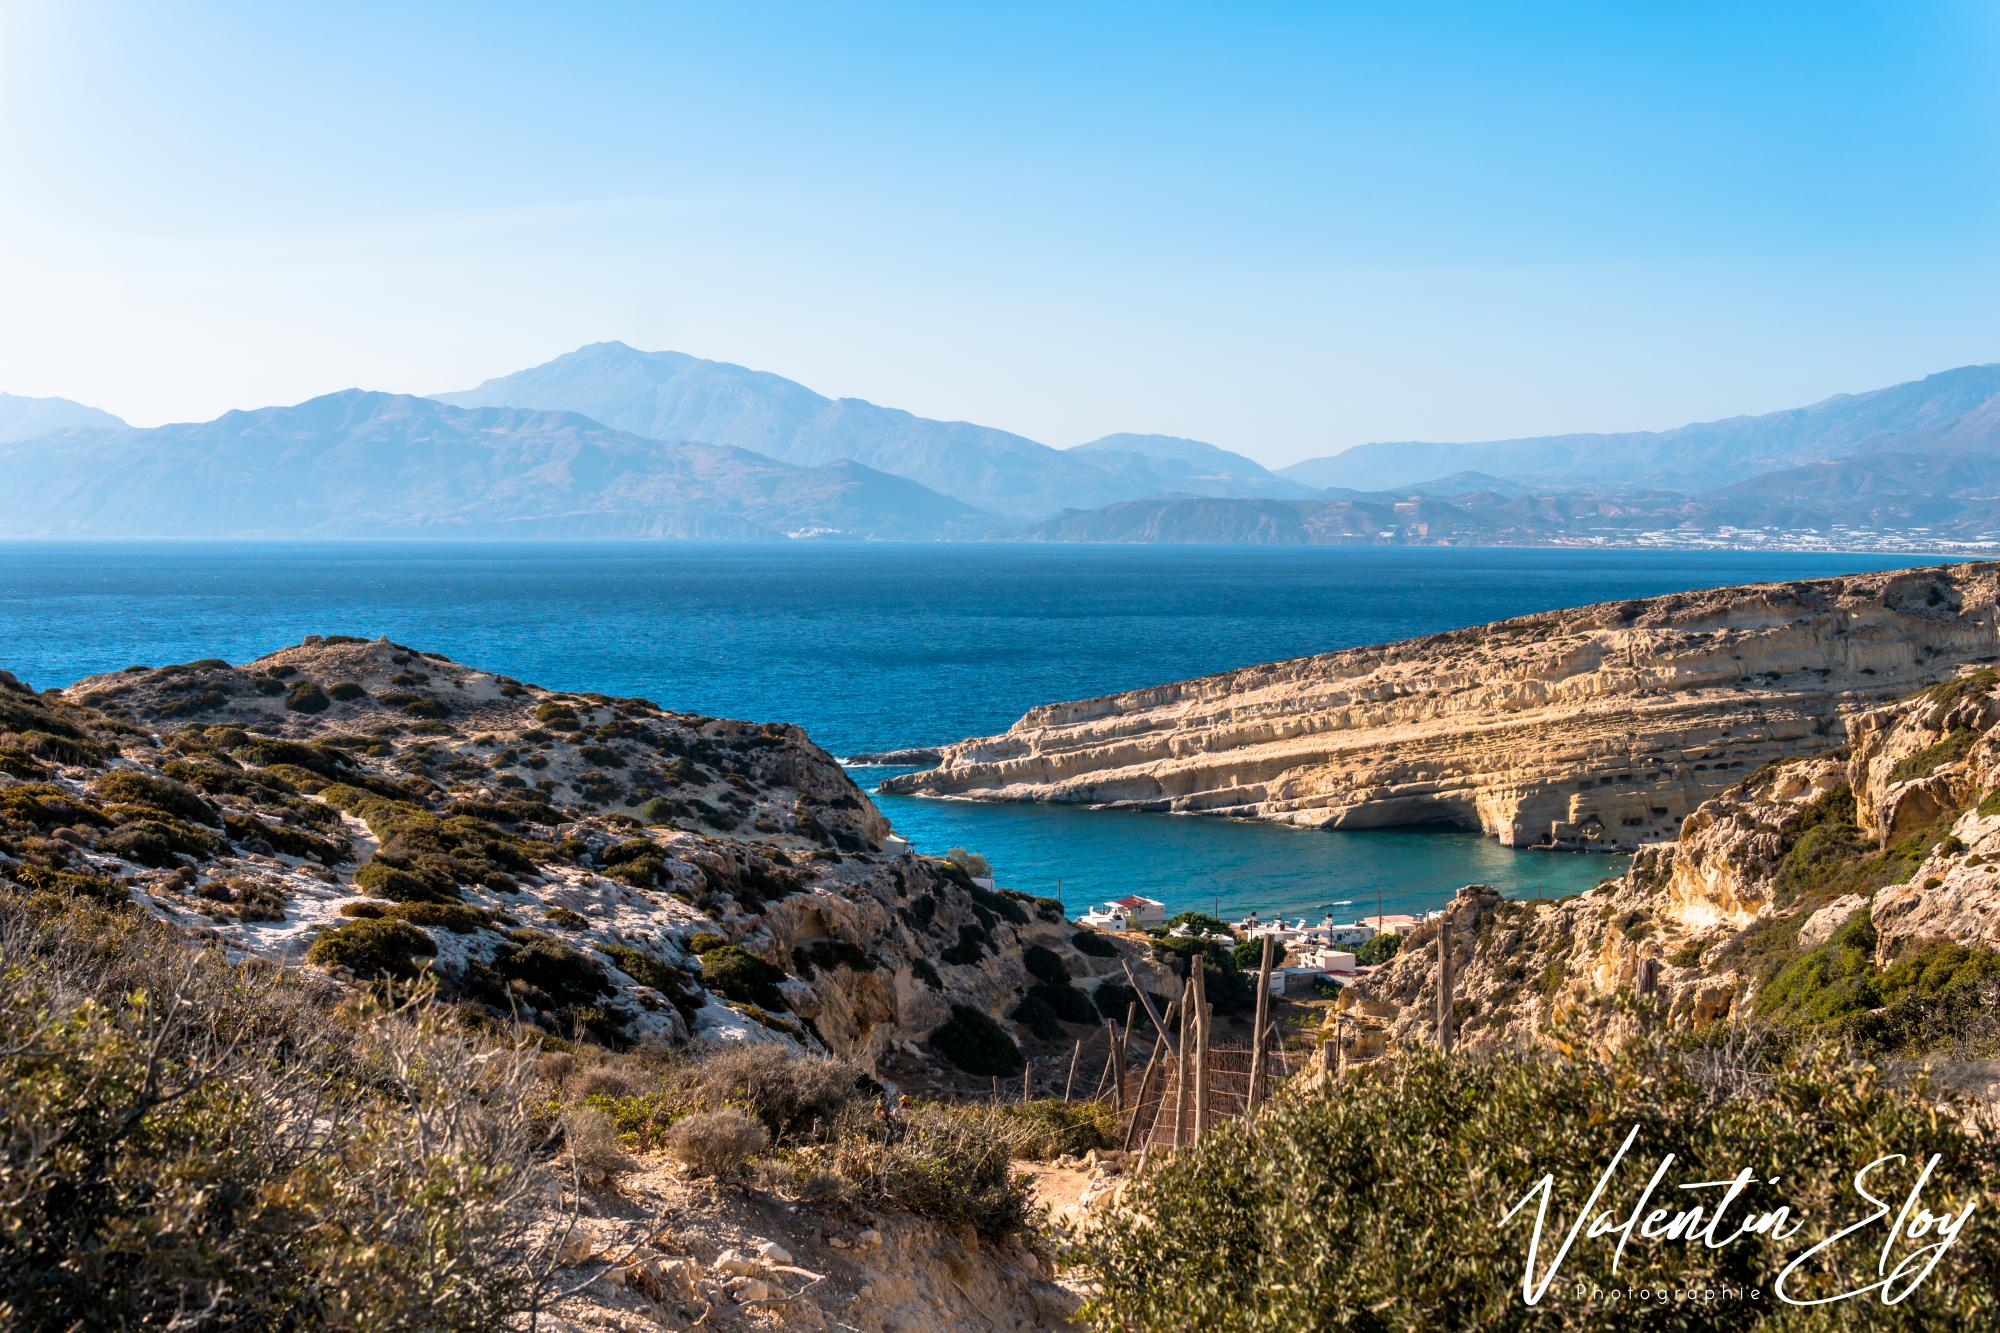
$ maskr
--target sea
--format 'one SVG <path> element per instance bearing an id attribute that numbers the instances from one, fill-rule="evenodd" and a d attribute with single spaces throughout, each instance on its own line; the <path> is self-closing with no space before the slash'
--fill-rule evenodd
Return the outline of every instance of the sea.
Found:
<path id="1" fill-rule="evenodd" d="M 548 687 L 647 697 L 666 707 L 729 717 L 797 722 L 836 757 L 1000 732 L 1031 706 L 1567 606 L 1754 581 L 1828 576 L 1928 562 L 1908 555 L 1668 550 L 1236 547 L 804 542 L 519 544 L 401 543 L 0 543 L 0 666 L 38 687 L 62 686 L 93 673 L 212 657 L 243 661 L 314 634 L 378 635 Z M 922 852 L 967 848 L 987 857 L 1002 885 L 1061 898 L 1071 912 L 1135 891 L 1179 909 L 1312 917 L 1435 908 L 1466 882 L 1492 883 L 1511 896 L 1557 896 L 1583 890 L 1625 868 L 1616 855 L 1507 849 L 1476 835 L 1434 831 L 1321 832 L 1202 817 L 877 795 L 883 813 Z M 868 788 L 891 770 L 853 768 Z"/>

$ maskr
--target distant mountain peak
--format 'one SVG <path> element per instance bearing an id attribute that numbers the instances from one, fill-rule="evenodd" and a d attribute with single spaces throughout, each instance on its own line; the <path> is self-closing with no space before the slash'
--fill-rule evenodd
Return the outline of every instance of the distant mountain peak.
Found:
<path id="1" fill-rule="evenodd" d="M 127 423 L 114 415 L 63 397 L 31 397 L 0 393 L 0 444 L 75 429 L 122 429 Z"/>

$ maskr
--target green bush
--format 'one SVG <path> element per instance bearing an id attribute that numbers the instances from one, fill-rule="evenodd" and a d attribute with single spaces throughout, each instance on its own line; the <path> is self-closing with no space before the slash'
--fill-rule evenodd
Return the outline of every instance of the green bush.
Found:
<path id="1" fill-rule="evenodd" d="M 722 947 L 730 943 L 727 938 L 719 934 L 704 931 L 692 933 L 687 942 L 688 951 L 700 956 L 711 950 Z"/>
<path id="2" fill-rule="evenodd" d="M 700 952 L 702 967 L 701 981 L 706 988 L 728 998 L 770 1010 L 785 1009 L 786 1003 L 776 984 L 786 978 L 781 970 L 734 944 L 723 944 Z"/>
<path id="3" fill-rule="evenodd" d="M 1031 976 L 1043 982 L 1055 985 L 1066 985 L 1070 979 L 1068 968 L 1061 957 L 1052 950 L 1040 945 L 1030 945 L 1022 951 L 1023 966 Z"/>
<path id="4" fill-rule="evenodd" d="M 214 807 L 191 787 L 172 779 L 121 769 L 102 774 L 90 783 L 92 792 L 104 801 L 151 809 L 190 823 L 217 828 L 223 827 L 222 818 Z"/>
<path id="5" fill-rule="evenodd" d="M 1756 1002 L 1759 1015 L 1782 1023 L 1832 1029 L 1866 1050 L 1903 1055 L 1918 1054 L 1976 1037 L 1990 1050 L 2000 1035 L 1986 992 L 2000 983 L 2000 954 L 1987 947 L 1969 947 L 1943 938 L 1925 941 L 1883 970 L 1874 965 L 1877 936 L 1867 907 L 1856 911 L 1824 944 L 1796 956 L 1761 989 Z"/>
<path id="6" fill-rule="evenodd" d="M 344 702 L 352 702 L 368 697 L 366 689 L 355 681 L 341 681 L 328 687 L 327 692 L 332 699 Z"/>
<path id="7" fill-rule="evenodd" d="M 1979 738 L 1980 733 L 1973 729 L 1962 727 L 1953 730 L 1938 742 L 1903 758 L 1892 767 L 1888 776 L 1890 782 L 1900 782 L 1928 776 L 1939 767 L 1962 758 Z"/>
<path id="8" fill-rule="evenodd" d="M 1925 1096 L 1822 1048 L 1745 1060 L 1718 1030 L 1706 1052 L 1644 1042 L 1599 1060 L 1517 1050 L 1443 1058 L 1425 1049 L 1378 1061 L 1333 1084 L 1275 1099 L 1254 1129 L 1227 1120 L 1197 1146 L 1160 1159 L 1128 1187 L 1122 1206 L 1078 1239 L 1075 1274 L 1092 1293 L 1082 1320 L 1096 1330 L 1466 1329 L 1531 1330 L 1637 1326 L 1690 1329 L 1990 1326 L 2000 1308 L 2000 1221 L 1980 1206 L 1938 1270 L 1891 1313 L 1866 1296 L 1806 1312 L 1771 1295 L 1778 1272 L 1810 1243 L 1867 1214 L 1853 1192 L 1854 1172 L 1887 1154 L 1939 1154 L 1925 1200 L 1936 1209 L 1985 1198 L 2000 1164 L 2000 1142 L 1937 1110 Z M 1538 1307 L 1523 1303 L 1521 1291 L 1534 1205 L 1508 1222 L 1502 1216 L 1546 1174 L 1554 1182 L 1548 1229 L 1536 1266 L 1542 1271 L 1627 1133 L 1637 1131 L 1631 1159 L 1613 1185 L 1619 1219 L 1661 1156 L 1674 1153 L 1670 1182 L 1729 1180 L 1747 1166 L 1757 1173 L 1730 1210 L 1739 1219 L 1784 1205 L 1812 1237 L 1749 1232 L 1722 1248 L 1632 1239 L 1613 1275 L 1615 1236 L 1579 1237 Z M 1879 1281 L 1876 1243 L 1833 1248 L 1794 1295 L 1866 1290 Z M 1592 1287 L 1626 1291 L 1761 1287 L 1764 1299 L 1615 1306 L 1591 1299 Z M 1897 1173 L 1891 1207 L 1916 1172 Z"/>
<path id="9" fill-rule="evenodd" d="M 1361 944 L 1356 951 L 1357 963 L 1367 966 L 1379 966 L 1388 962 L 1396 956 L 1404 941 L 1404 937 L 1396 933 L 1377 933 Z"/>
<path id="10" fill-rule="evenodd" d="M 1170 932 L 1184 926 L 1192 934 L 1217 934 L 1233 940 L 1236 935 L 1234 928 L 1220 918 L 1195 911 L 1183 911 L 1167 919 L 1161 928 L 1162 932 Z"/>
<path id="11" fill-rule="evenodd" d="M 1039 1040 L 1050 1042 L 1061 1040 L 1063 1033 L 1060 1018 L 1045 999 L 1030 992 L 1022 997 L 1009 1012 L 1008 1017 Z"/>
<path id="12" fill-rule="evenodd" d="M 1138 1002 L 1138 993 L 1125 983 L 1107 980 L 1099 983 L 1092 994 L 1092 1000 L 1097 1011 L 1103 1018 L 1123 1022 L 1132 1006 Z"/>
<path id="13" fill-rule="evenodd" d="M 326 967 L 345 967 L 363 979 L 414 980 L 425 968 L 424 960 L 436 955 L 436 945 L 425 931 L 411 924 L 386 918 L 359 918 L 323 932 L 308 950 L 307 959 Z"/>
<path id="14" fill-rule="evenodd" d="M 462 903 L 401 902 L 381 911 L 383 917 L 417 926 L 442 928 L 455 934 L 470 934 L 495 924 L 494 914 L 486 910 Z"/>
<path id="15" fill-rule="evenodd" d="M 1071 944 L 1078 952 L 1091 957 L 1107 958 L 1117 956 L 1118 950 L 1116 946 L 1097 931 L 1088 928 L 1078 930 L 1071 936 Z"/>
<path id="16" fill-rule="evenodd" d="M 378 897 L 398 902 L 425 902 L 444 903 L 461 901 L 461 895 L 456 888 L 440 889 L 407 871 L 375 859 L 361 866 L 354 875 L 353 884 L 357 889 Z"/>
<path id="17" fill-rule="evenodd" d="M 600 997 L 614 989 L 602 966 L 590 956 L 537 931 L 517 930 L 497 949 L 488 967 L 518 994 L 538 1008 L 555 1011 L 592 1007 Z"/>
<path id="18" fill-rule="evenodd" d="M 1065 982 L 1059 985 L 1042 982 L 1030 986 L 1028 996 L 1046 1004 L 1063 1022 L 1077 1024 L 1095 1024 L 1097 1020 L 1096 1010 L 1088 995 Z"/>
<path id="19" fill-rule="evenodd" d="M 1263 938 L 1241 940 L 1231 949 L 1231 961 L 1238 970 L 1245 973 L 1257 973 L 1261 968 Z M 1286 955 L 1285 945 L 1274 939 L 1272 943 L 1274 968 L 1282 966 Z"/>
<path id="20" fill-rule="evenodd" d="M 287 695 L 286 706 L 290 711 L 309 714 L 324 713 L 330 705 L 327 694 L 316 683 L 302 679 L 292 685 Z"/>
<path id="21" fill-rule="evenodd" d="M 939 961 L 948 965 L 968 965 L 976 963 L 985 957 L 990 936 L 979 926 L 969 924 L 959 927 L 957 942 L 940 952 Z"/>
<path id="22" fill-rule="evenodd" d="M 951 1006 L 951 1017 L 930 1035 L 929 1043 L 952 1064 L 964 1072 L 977 1076 L 1009 1076 L 1022 1070 L 1023 1062 L 1018 1046 L 999 1024 L 986 1013 L 962 1004 Z"/>

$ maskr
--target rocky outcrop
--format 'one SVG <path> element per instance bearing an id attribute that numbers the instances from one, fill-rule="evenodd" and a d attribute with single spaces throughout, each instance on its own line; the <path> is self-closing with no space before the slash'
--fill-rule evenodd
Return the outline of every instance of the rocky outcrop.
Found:
<path id="1" fill-rule="evenodd" d="M 1053 952 L 1086 996 L 1129 960 L 1150 976 L 1151 961 L 1115 938 L 1105 958 L 1078 952 L 1058 902 L 977 886 L 953 865 L 910 854 L 836 762 L 795 727 L 720 720 L 667 711 L 645 700 L 549 691 L 382 640 L 316 637 L 240 666 L 217 660 L 98 676 L 40 695 L 0 672 L 0 879 L 26 890 L 130 902 L 238 954 L 317 966 L 346 981 L 430 974 L 449 995 L 603 1042 L 786 1041 L 822 1047 L 878 1069 L 898 1056 L 931 1068 L 921 1046 L 959 1005 L 1006 1020 L 1034 984 L 1022 956 L 1033 945 Z"/>
<path id="2" fill-rule="evenodd" d="M 1607 1032 L 1642 1011 L 1691 1028 L 1758 1011 L 1763 987 L 1865 914 L 1871 963 L 1882 970 L 1941 941 L 1979 952 L 2000 948 L 2000 673 L 1983 668 L 1850 718 L 1847 747 L 1768 767 L 1699 807 L 1684 823 L 1676 844 L 1643 849 L 1627 874 L 1584 894 L 1553 902 L 1508 902 L 1474 885 L 1453 903 L 1456 994 L 1468 1042 L 1517 1042 Z M 1398 956 L 1343 996 L 1352 1055 L 1370 1056 L 1391 1043 L 1434 1039 L 1438 930 L 1428 925 L 1414 932 Z M 1964 955 L 1947 955 L 1946 965 L 1963 966 Z"/>
<path id="3" fill-rule="evenodd" d="M 1704 591 L 1545 613 L 1409 641 L 1315 656 L 1032 710 L 1004 734 L 946 746 L 935 768 L 888 779 L 883 790 L 1004 801 L 1057 801 L 1252 818 L 1339 829 L 1437 825 L 1480 830 L 1510 844 L 1624 848 L 1672 838 L 1683 819 L 1702 802 L 1769 763 L 1837 746 L 1848 717 L 2000 655 L 2000 565 L 1986 563 Z"/>

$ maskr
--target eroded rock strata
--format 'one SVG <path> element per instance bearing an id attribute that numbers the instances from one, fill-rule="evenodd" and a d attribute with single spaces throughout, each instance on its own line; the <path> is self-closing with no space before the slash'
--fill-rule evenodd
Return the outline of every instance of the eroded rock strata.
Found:
<path id="1" fill-rule="evenodd" d="M 1850 718 L 1846 746 L 1769 766 L 1702 805 L 1684 823 L 1678 843 L 1644 849 L 1628 873 L 1582 895 L 1555 901 L 1511 902 L 1478 885 L 1461 890 L 1454 906 L 1455 992 L 1466 1042 L 1514 1042 L 1606 1033 L 1644 1011 L 1684 1029 L 1732 1018 L 1893 1024 L 1899 983 L 1905 983 L 1905 1014 L 1944 998 L 1982 1012 L 2000 1000 L 2000 772 L 2000 674 L 1982 668 Z M 1401 954 L 1343 996 L 1350 1054 L 1366 1057 L 1392 1042 L 1434 1040 L 1438 930 L 1427 925 L 1412 933 Z M 1954 1015 L 1925 1014 L 1921 1036 L 1949 1035 Z"/>
<path id="2" fill-rule="evenodd" d="M 1340 829 L 1438 825 L 1480 830 L 1510 844 L 1626 848 L 1670 838 L 1694 807 L 1767 763 L 1838 745 L 1846 718 L 2000 654 L 2000 565 L 1985 563 L 1693 592 L 1544 613 L 1408 641 L 1319 655 L 1032 710 L 1005 733 L 945 747 L 935 768 L 890 779 L 884 790 L 993 800 L 1078 802 L 1183 813 L 1210 813 Z"/>
<path id="3" fill-rule="evenodd" d="M 601 1042 L 788 1041 L 823 1048 L 878 1069 L 897 1058 L 942 1068 L 920 1048 L 961 1005 L 1004 1020 L 1031 988 L 1050 984 L 1024 970 L 1023 952 L 1035 945 L 1062 960 L 1069 1008 L 1087 1011 L 1099 985 L 1119 979 L 1104 1005 L 1124 1015 L 1123 961 L 1151 977 L 1155 964 L 1119 940 L 1079 953 L 1057 902 L 978 887 L 959 869 L 887 844 L 888 824 L 836 763 L 795 727 L 719 720 L 665 710 L 645 700 L 546 690 L 385 641 L 318 637 L 239 666 L 215 660 L 113 673 L 41 694 L 0 672 L 0 877 L 35 892 L 126 900 L 237 953 L 311 965 L 340 980 L 433 975 L 447 995 Z"/>

